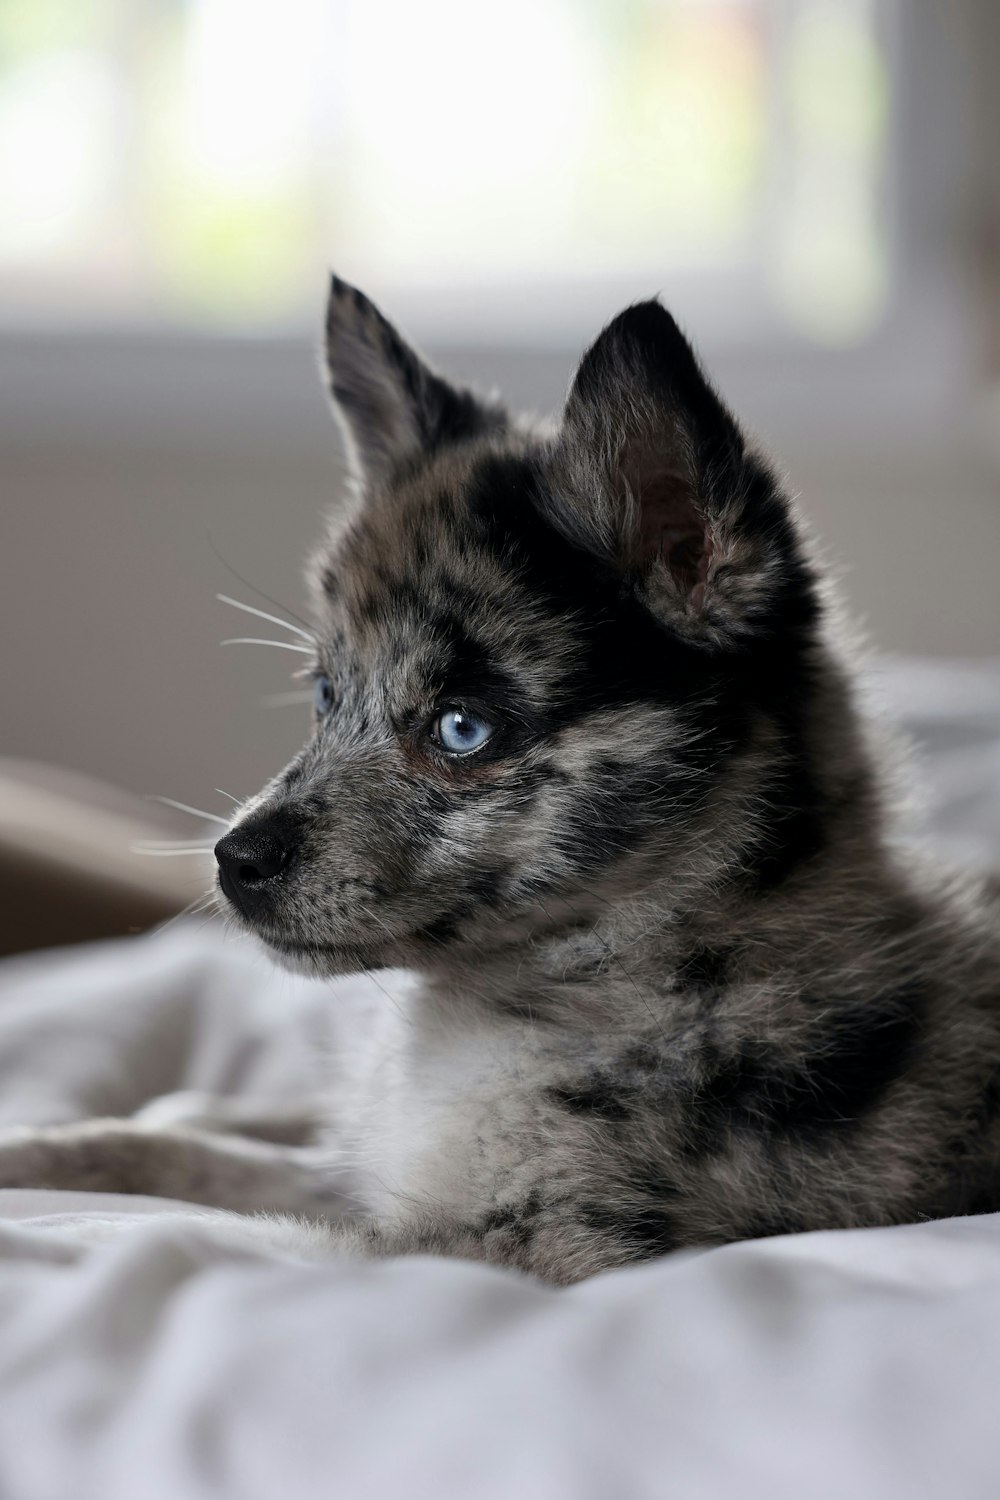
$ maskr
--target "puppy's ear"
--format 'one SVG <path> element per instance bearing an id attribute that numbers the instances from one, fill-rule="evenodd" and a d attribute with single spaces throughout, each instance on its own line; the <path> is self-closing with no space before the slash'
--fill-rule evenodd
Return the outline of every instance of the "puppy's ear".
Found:
<path id="1" fill-rule="evenodd" d="M 561 518 L 576 540 L 611 557 L 621 572 L 641 580 L 645 596 L 656 612 L 682 620 L 693 633 L 760 628 L 762 614 L 774 605 L 773 588 L 786 582 L 806 585 L 789 508 L 765 463 L 748 449 L 739 427 L 704 376 L 692 349 L 669 313 L 655 300 L 633 305 L 612 321 L 584 356 L 569 391 L 557 453 Z"/>
<path id="2" fill-rule="evenodd" d="M 399 465 L 447 444 L 500 429 L 506 424 L 503 409 L 479 401 L 471 392 L 454 387 L 433 372 L 364 294 L 335 276 L 331 278 L 326 316 L 325 361 L 330 394 L 345 433 L 352 469 L 360 481 L 375 484 L 383 483 Z"/>

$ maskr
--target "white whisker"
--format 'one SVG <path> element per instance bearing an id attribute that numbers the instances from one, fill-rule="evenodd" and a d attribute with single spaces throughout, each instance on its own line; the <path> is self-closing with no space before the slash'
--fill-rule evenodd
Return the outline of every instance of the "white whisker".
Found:
<path id="1" fill-rule="evenodd" d="M 407 1019 L 406 1014 L 400 1004 L 398 997 L 394 996 L 376 977 L 374 973 L 369 969 L 363 967 L 361 971 L 369 980 L 386 998 L 401 1017 L 405 1020 Z"/>
<path id="2" fill-rule="evenodd" d="M 189 904 L 164 921 L 157 924 L 152 930 L 158 933 L 162 932 L 186 918 L 192 918 L 210 911 L 214 902 L 214 891 L 194 898 Z"/>
<path id="3" fill-rule="evenodd" d="M 175 849 L 186 851 L 198 851 L 209 846 L 195 845 L 190 838 L 164 839 L 142 839 L 134 841 L 134 846 L 152 850 Z"/>
<path id="4" fill-rule="evenodd" d="M 240 805 L 243 799 L 235 796 L 220 788 L 215 788 L 215 790 L 218 794 L 223 796 L 237 805 Z"/>
<path id="5" fill-rule="evenodd" d="M 154 801 L 200 818 L 229 827 L 229 820 L 197 808 L 193 806 L 169 797 L 152 794 L 145 800 Z"/>
<path id="6" fill-rule="evenodd" d="M 204 855 L 211 855 L 214 851 L 211 847 L 201 846 L 178 846 L 170 847 L 136 843 L 131 843 L 130 848 L 131 852 L 145 856 L 154 857 L 170 857 Z"/>
<path id="7" fill-rule="evenodd" d="M 233 597 L 218 593 L 215 597 L 221 602 L 275 624 L 311 642 L 314 641 L 314 637 L 307 631 L 283 619 L 237 600 Z"/>
<path id="8" fill-rule="evenodd" d="M 222 646 L 233 644 L 260 644 L 311 656 L 315 653 L 312 648 L 298 645 L 292 643 L 262 638 L 228 638 L 220 642 Z"/>

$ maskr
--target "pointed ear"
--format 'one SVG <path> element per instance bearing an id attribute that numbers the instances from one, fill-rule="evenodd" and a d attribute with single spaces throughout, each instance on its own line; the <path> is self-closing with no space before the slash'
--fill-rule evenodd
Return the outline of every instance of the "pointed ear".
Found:
<path id="1" fill-rule="evenodd" d="M 583 358 L 569 392 L 558 449 L 560 477 L 565 488 L 563 518 L 578 540 L 611 556 L 621 571 L 642 578 L 648 602 L 659 612 L 685 617 L 690 625 L 735 623 L 734 614 L 754 614 L 756 584 L 771 573 L 776 552 L 796 550 L 789 510 L 764 462 L 748 448 L 736 422 L 704 376 L 693 351 L 671 315 L 655 299 L 631 307 L 610 322 Z"/>
<path id="2" fill-rule="evenodd" d="M 371 483 L 383 483 L 399 465 L 445 445 L 502 428 L 506 420 L 502 408 L 481 402 L 471 392 L 454 387 L 433 372 L 364 294 L 335 276 L 331 278 L 326 318 L 325 363 L 330 393 L 346 437 L 352 469 L 358 479 Z"/>

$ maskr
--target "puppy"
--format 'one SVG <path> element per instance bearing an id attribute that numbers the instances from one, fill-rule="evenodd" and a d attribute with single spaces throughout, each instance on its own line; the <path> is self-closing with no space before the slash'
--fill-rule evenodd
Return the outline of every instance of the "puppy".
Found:
<path id="1" fill-rule="evenodd" d="M 629 307 L 602 332 L 578 366 L 558 428 L 541 433 L 435 374 L 361 293 L 334 278 L 325 328 L 329 385 L 353 461 L 353 493 L 312 565 L 314 728 L 304 749 L 240 815 L 217 847 L 220 904 L 283 963 L 322 977 L 402 965 L 415 976 L 350 1077 L 339 1080 L 313 1151 L 138 1122 L 98 1122 L 5 1138 L 0 1181 L 161 1193 L 247 1212 L 264 1207 L 307 1216 L 279 1231 L 292 1242 L 377 1255 L 425 1250 L 492 1261 L 563 1283 L 684 1247 L 818 1228 L 873 1225 L 1000 1208 L 1000 937 L 987 890 L 902 858 L 890 838 L 877 764 L 835 629 L 824 580 L 780 482 L 715 393 L 673 319 L 655 300 Z M 349 1178 L 359 1211 L 340 1211 L 348 1164 L 365 1161 Z"/>

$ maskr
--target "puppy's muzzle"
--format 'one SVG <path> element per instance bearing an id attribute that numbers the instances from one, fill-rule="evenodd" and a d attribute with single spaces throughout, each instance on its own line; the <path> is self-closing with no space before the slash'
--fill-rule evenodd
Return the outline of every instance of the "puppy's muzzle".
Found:
<path id="1" fill-rule="evenodd" d="M 292 831 L 281 820 L 271 818 L 240 826 L 223 837 L 215 847 L 221 888 L 230 901 L 248 918 L 262 916 L 271 906 L 282 876 L 287 872 L 294 855 Z"/>

